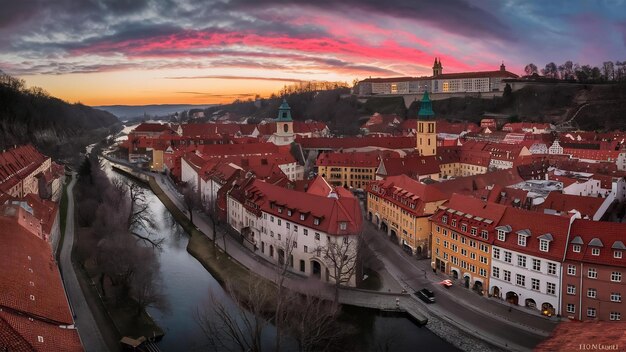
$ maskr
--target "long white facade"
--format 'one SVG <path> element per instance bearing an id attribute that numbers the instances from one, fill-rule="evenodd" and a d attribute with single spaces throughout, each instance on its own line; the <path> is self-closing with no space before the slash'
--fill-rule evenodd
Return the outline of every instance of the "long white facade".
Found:
<path id="1" fill-rule="evenodd" d="M 284 253 L 289 253 L 285 247 L 290 242 L 293 247 L 290 260 L 292 271 L 307 276 L 318 276 L 322 281 L 333 282 L 332 275 L 333 268 L 327 267 L 323 257 L 325 248 L 329 241 L 346 241 L 350 243 L 351 249 L 357 250 L 358 235 L 341 236 L 331 235 L 311 228 L 305 227 L 268 213 L 261 211 L 259 216 L 245 208 L 239 201 L 228 195 L 228 222 L 238 233 L 247 232 L 246 238 L 254 244 L 257 253 L 274 262 L 279 262 L 289 259 L 284 257 Z M 349 283 L 350 287 L 355 285 L 355 279 L 354 274 Z"/>
<path id="2" fill-rule="evenodd" d="M 497 292 L 499 297 L 511 301 L 514 297 L 508 292 L 513 292 L 517 297 L 518 305 L 541 310 L 546 302 L 554 308 L 556 314 L 560 314 L 561 310 L 560 303 L 562 266 L 560 262 L 553 261 L 493 245 L 492 252 L 490 286 L 489 291 L 492 295 Z"/>

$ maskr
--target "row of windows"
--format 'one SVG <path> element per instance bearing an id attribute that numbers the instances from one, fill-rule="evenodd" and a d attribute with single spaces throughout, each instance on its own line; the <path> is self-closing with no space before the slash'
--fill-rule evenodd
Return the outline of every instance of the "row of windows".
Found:
<path id="1" fill-rule="evenodd" d="M 610 295 L 610 301 L 613 302 L 621 302 L 621 293 L 617 292 L 612 292 Z M 587 297 L 590 298 L 596 299 L 597 297 L 597 290 L 594 288 L 588 288 L 587 291 Z M 570 295 L 575 295 L 576 293 L 576 286 L 572 284 L 568 284 L 567 287 L 567 294 Z"/>
<path id="2" fill-rule="evenodd" d="M 622 251 L 620 250 L 614 250 L 613 253 L 613 258 L 616 259 L 622 259 L 623 255 Z M 597 247 L 592 247 L 591 254 L 594 256 L 599 256 L 601 253 L 601 249 Z M 572 251 L 576 253 L 580 253 L 581 251 L 581 245 L 575 244 L 574 244 L 572 248 Z"/>
<path id="3" fill-rule="evenodd" d="M 615 282 L 621 282 L 622 278 L 622 273 L 620 272 L 612 271 L 610 277 L 610 281 Z M 597 279 L 598 277 L 597 269 L 595 268 L 588 268 L 587 273 L 587 277 L 591 279 Z M 571 276 L 575 276 L 577 271 L 577 267 L 575 265 L 569 264 L 567 270 L 567 274 Z"/>
<path id="4" fill-rule="evenodd" d="M 620 321 L 621 319 L 621 313 L 619 312 L 610 312 L 609 315 L 609 319 L 612 321 Z M 592 307 L 588 307 L 587 310 L 587 317 L 594 318 L 596 318 L 597 314 L 597 312 L 596 308 Z M 575 304 L 569 303 L 566 305 L 566 309 L 567 313 L 571 313 L 572 314 L 576 313 L 576 311 Z"/>
<path id="5" fill-rule="evenodd" d="M 526 287 L 526 276 L 521 274 L 516 274 L 515 283 L 517 286 Z M 556 284 L 551 282 L 546 282 L 546 289 L 545 293 L 551 295 L 556 295 Z M 535 278 L 531 278 L 531 289 L 535 291 L 540 291 L 541 281 Z M 511 272 L 507 270 L 502 270 L 502 278 L 504 281 L 511 282 Z M 500 267 L 493 267 L 492 277 L 500 279 Z"/>
<path id="6" fill-rule="evenodd" d="M 546 239 L 539 239 L 539 250 L 543 252 L 548 252 L 549 250 L 549 245 L 550 241 Z M 518 245 L 520 246 L 524 246 L 524 248 L 527 244 L 527 236 L 522 234 L 518 234 Z M 506 241 L 506 236 L 507 232 L 501 229 L 497 230 L 497 239 L 500 241 Z"/>

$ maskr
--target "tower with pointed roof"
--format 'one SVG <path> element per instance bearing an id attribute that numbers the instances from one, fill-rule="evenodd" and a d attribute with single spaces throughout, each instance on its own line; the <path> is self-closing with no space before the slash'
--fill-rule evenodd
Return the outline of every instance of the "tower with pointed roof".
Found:
<path id="1" fill-rule="evenodd" d="M 286 145 L 290 144 L 294 141 L 293 120 L 291 114 L 291 110 L 285 98 L 283 101 L 278 110 L 278 116 L 274 121 L 276 124 L 276 131 L 270 139 L 270 143 L 271 142 L 277 145 Z"/>
<path id="2" fill-rule="evenodd" d="M 443 68 L 440 59 L 436 58 L 433 66 L 433 76 L 438 76 L 442 74 Z"/>
<path id="3" fill-rule="evenodd" d="M 417 145 L 416 149 L 420 156 L 431 156 L 436 155 L 436 122 L 434 118 L 434 112 L 432 108 L 432 103 L 429 96 L 428 91 L 425 91 L 420 104 L 420 108 L 418 113 L 417 126 L 417 132 L 416 136 L 417 140 Z"/>

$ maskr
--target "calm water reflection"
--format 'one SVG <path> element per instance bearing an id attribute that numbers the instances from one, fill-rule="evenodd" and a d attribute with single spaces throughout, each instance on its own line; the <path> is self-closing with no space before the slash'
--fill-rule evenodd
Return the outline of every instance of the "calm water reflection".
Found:
<path id="1" fill-rule="evenodd" d="M 188 237 L 182 228 L 177 224 L 164 206 L 154 194 L 147 190 L 146 197 L 158 228 L 158 235 L 166 238 L 163 247 L 158 255 L 165 293 L 170 305 L 170 310 L 165 312 L 155 309 L 148 309 L 149 313 L 165 331 L 165 336 L 158 346 L 164 351 L 194 351 L 207 350 L 206 338 L 197 320 L 198 313 L 205 311 L 211 305 L 211 293 L 220 301 L 230 305 L 234 304 L 219 284 L 203 266 L 186 251 Z M 419 327 L 404 317 L 384 317 L 371 310 L 352 308 L 345 308 L 341 319 L 354 325 L 356 332 L 339 349 L 343 351 L 454 351 L 453 347 L 425 328 Z M 265 346 L 269 351 L 272 346 L 272 337 L 274 333 L 271 329 L 264 339 Z M 108 173 L 115 177 L 123 177 L 117 174 Z"/>

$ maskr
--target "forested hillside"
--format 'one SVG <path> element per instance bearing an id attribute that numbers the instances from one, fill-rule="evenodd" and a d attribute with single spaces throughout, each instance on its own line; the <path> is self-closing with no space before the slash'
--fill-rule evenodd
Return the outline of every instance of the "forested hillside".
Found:
<path id="1" fill-rule="evenodd" d="M 626 84 L 586 84 L 554 83 L 531 85 L 517 91 L 506 94 L 502 97 L 486 98 L 471 96 L 433 101 L 433 108 L 437 117 L 452 120 L 465 120 L 479 123 L 485 112 L 506 114 L 510 115 L 512 121 L 526 121 L 558 123 L 568 120 L 580 109 L 574 120 L 581 129 L 598 130 L 626 129 L 626 103 Z M 366 101 L 349 95 L 349 89 L 342 88 L 322 91 L 293 93 L 285 96 L 292 110 L 292 115 L 295 120 L 313 119 L 327 123 L 333 132 L 346 135 L 357 134 L 364 117 L 377 112 L 383 114 L 396 114 L 403 118 L 416 118 L 419 107 L 419 101 L 415 101 L 407 109 L 401 96 L 389 97 L 369 97 Z M 251 123 L 266 118 L 274 118 L 282 98 L 274 97 L 269 99 L 263 99 L 260 106 L 251 101 L 238 101 L 231 104 L 217 106 L 205 110 L 207 116 L 219 110 L 252 117 Z"/>
<path id="2" fill-rule="evenodd" d="M 58 159 L 68 159 L 77 155 L 85 146 L 100 140 L 108 134 L 110 129 L 117 127 L 118 119 L 108 112 L 97 110 L 81 104 L 71 104 L 50 96 L 40 88 L 26 88 L 24 81 L 9 76 L 0 72 L 0 149 L 7 149 L 17 144 L 32 143 L 43 152 Z"/>

